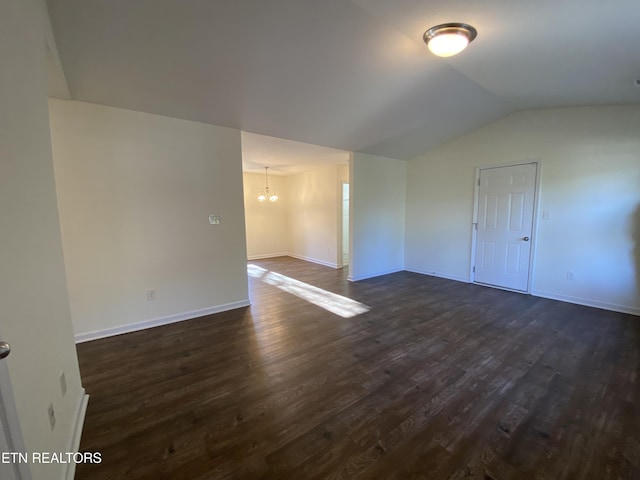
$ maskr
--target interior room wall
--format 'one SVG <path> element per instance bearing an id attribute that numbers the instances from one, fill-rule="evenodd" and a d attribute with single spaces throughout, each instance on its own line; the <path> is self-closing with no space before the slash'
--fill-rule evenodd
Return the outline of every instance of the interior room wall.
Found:
<path id="1" fill-rule="evenodd" d="M 30 452 L 66 452 L 72 447 L 76 422 L 80 420 L 84 393 L 81 383 L 74 341 L 68 297 L 58 216 L 51 149 L 47 100 L 47 78 L 45 56 L 45 31 L 48 21 L 44 3 L 36 0 L 7 0 L 0 3 L 0 106 L 0 222 L 2 226 L 2 247 L 0 251 L 0 337 L 11 344 L 12 352 L 2 363 L 8 370 L 26 448 Z M 68 465 L 35 463 L 30 466 L 34 480 L 62 479 Z M 54 407 L 56 421 L 55 428 L 51 431 L 47 411 L 50 401 Z M 63 396 L 59 377 L 64 371 L 68 391 Z M 0 387 L 4 395 L 10 389 L 4 382 Z"/>
<path id="2" fill-rule="evenodd" d="M 356 281 L 362 279 L 404 270 L 405 218 L 407 175 L 407 162 L 383 157 L 359 153 L 354 153 L 350 165 L 350 217 L 351 221 L 350 264 L 350 279 Z"/>
<path id="3" fill-rule="evenodd" d="M 287 204 L 290 200 L 286 187 L 286 177 L 281 176 L 269 175 L 269 183 L 270 189 L 278 194 L 279 198 L 276 202 L 265 201 L 261 202 L 256 199 L 265 187 L 265 174 L 243 173 L 245 214 L 248 260 L 288 255 L 289 245 L 288 209 Z"/>
<path id="4" fill-rule="evenodd" d="M 203 315 L 248 304 L 240 131 L 193 122 L 79 102 L 52 100 L 50 104 L 53 151 L 62 235 L 73 321 L 77 340 L 84 340 Z M 209 215 L 223 216 L 220 224 L 209 224 Z"/>
<path id="5" fill-rule="evenodd" d="M 341 266 L 339 242 L 340 206 L 341 170 L 339 165 L 331 165 L 286 177 L 286 184 L 289 227 L 289 255 L 298 258 L 333 267 Z"/>
<path id="6" fill-rule="evenodd" d="M 453 141 L 410 161 L 408 167 L 406 242 L 406 269 L 466 281 L 470 278 L 475 168 L 484 165 L 506 164 L 541 159 L 541 181 L 533 273 L 533 294 L 583 304 L 640 314 L 640 294 L 637 252 L 633 237 L 640 229 L 638 223 L 640 202 L 640 106 L 602 106 L 536 110 L 517 113 Z"/>

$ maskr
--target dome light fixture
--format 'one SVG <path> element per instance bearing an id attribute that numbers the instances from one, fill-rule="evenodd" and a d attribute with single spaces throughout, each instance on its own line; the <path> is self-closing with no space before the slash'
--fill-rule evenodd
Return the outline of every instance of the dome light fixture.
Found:
<path id="1" fill-rule="evenodd" d="M 268 200 L 272 202 L 274 202 L 278 200 L 278 196 L 276 192 L 272 192 L 269 187 L 268 184 L 268 168 L 270 167 L 265 167 L 265 171 L 266 183 L 265 189 L 262 191 L 258 197 L 258 200 L 261 202 Z"/>
<path id="2" fill-rule="evenodd" d="M 473 27 L 467 24 L 461 23 L 445 23 L 430 28 L 424 33 L 423 38 L 429 49 L 434 54 L 441 57 L 448 57 L 456 55 L 465 49 L 477 36 L 477 30 Z"/>

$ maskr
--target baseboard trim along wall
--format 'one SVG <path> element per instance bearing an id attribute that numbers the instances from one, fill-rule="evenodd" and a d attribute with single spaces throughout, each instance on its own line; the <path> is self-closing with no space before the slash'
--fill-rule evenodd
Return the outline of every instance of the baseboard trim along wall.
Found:
<path id="1" fill-rule="evenodd" d="M 101 330 L 84 333 L 76 334 L 75 339 L 76 343 L 81 343 L 117 335 L 146 329 L 192 319 L 239 308 L 246 307 L 250 305 L 249 299 L 221 305 L 207 308 L 143 321 Z"/>
<path id="2" fill-rule="evenodd" d="M 418 269 L 405 268 L 406 271 L 414 273 L 442 278 L 461 282 L 466 283 L 470 283 L 470 279 L 465 277 L 454 275 L 446 274 L 438 272 L 432 271 L 425 271 Z"/>
<path id="3" fill-rule="evenodd" d="M 640 309 L 628 306 L 596 301 L 579 297 L 570 296 L 537 290 L 532 290 L 531 295 L 544 298 L 575 304 L 612 311 L 640 316 Z M 416 269 L 405 268 L 406 271 L 425 275 L 433 276 L 466 283 L 471 283 L 470 279 L 460 276 L 444 274 L 437 272 L 429 272 Z M 498 287 L 489 287 L 493 289 Z"/>
<path id="4" fill-rule="evenodd" d="M 285 252 L 281 253 L 274 253 L 270 254 L 258 255 L 248 256 L 248 258 L 247 258 L 249 261 L 256 260 L 272 258 L 287 256 L 289 256 L 289 254 Z"/>
<path id="5" fill-rule="evenodd" d="M 343 265 L 335 263 L 328 262 L 310 257 L 308 257 L 286 252 L 288 253 L 279 253 L 260 255 L 249 256 L 247 261 L 266 259 L 287 256 L 298 259 L 310 262 L 337 269 L 343 267 Z"/>
<path id="6" fill-rule="evenodd" d="M 337 265 L 339 264 L 335 263 L 328 262 L 310 257 L 307 257 L 291 253 L 288 253 L 287 256 L 306 261 L 337 269 L 341 267 L 343 265 Z"/>
<path id="7" fill-rule="evenodd" d="M 89 395 L 87 395 L 84 388 L 82 388 L 77 407 L 73 431 L 68 445 L 67 452 L 78 452 L 80 444 L 87 408 L 89 399 Z M 76 466 L 76 462 L 69 462 L 63 467 L 62 480 L 73 480 L 75 475 Z"/>
<path id="8" fill-rule="evenodd" d="M 628 306 L 596 301 L 579 297 L 575 297 L 536 290 L 532 290 L 532 295 L 544 298 L 555 300 L 591 307 L 603 309 L 621 313 L 623 313 L 640 316 L 640 309 Z"/>
<path id="9" fill-rule="evenodd" d="M 371 278 L 377 277 L 394 273 L 400 272 L 406 270 L 403 268 L 396 268 L 398 269 L 393 269 L 372 274 L 359 275 L 354 277 L 354 276 L 349 275 L 348 280 L 354 282 Z"/>

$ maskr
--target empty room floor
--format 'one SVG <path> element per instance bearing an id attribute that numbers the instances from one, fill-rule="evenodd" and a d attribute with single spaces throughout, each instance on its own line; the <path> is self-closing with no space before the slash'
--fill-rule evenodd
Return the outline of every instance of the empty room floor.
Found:
<path id="1" fill-rule="evenodd" d="M 439 479 L 640 479 L 640 318 L 407 272 L 351 283 L 346 272 L 284 257 L 249 262 L 251 307 L 78 345 L 82 377 L 90 400 L 80 449 L 102 452 L 102 465 L 78 465 L 77 480 L 121 479 Z"/>

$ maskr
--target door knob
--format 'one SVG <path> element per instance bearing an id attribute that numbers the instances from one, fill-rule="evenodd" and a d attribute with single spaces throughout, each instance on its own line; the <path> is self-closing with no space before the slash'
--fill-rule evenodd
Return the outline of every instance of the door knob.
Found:
<path id="1" fill-rule="evenodd" d="M 528 241 L 531 239 L 527 236 L 526 236 L 524 237 L 523 238 L 524 241 Z"/>
<path id="2" fill-rule="evenodd" d="M 3 341 L 1 342 L 0 343 L 0 359 L 3 359 L 7 357 L 11 352 L 11 347 L 9 343 Z"/>

